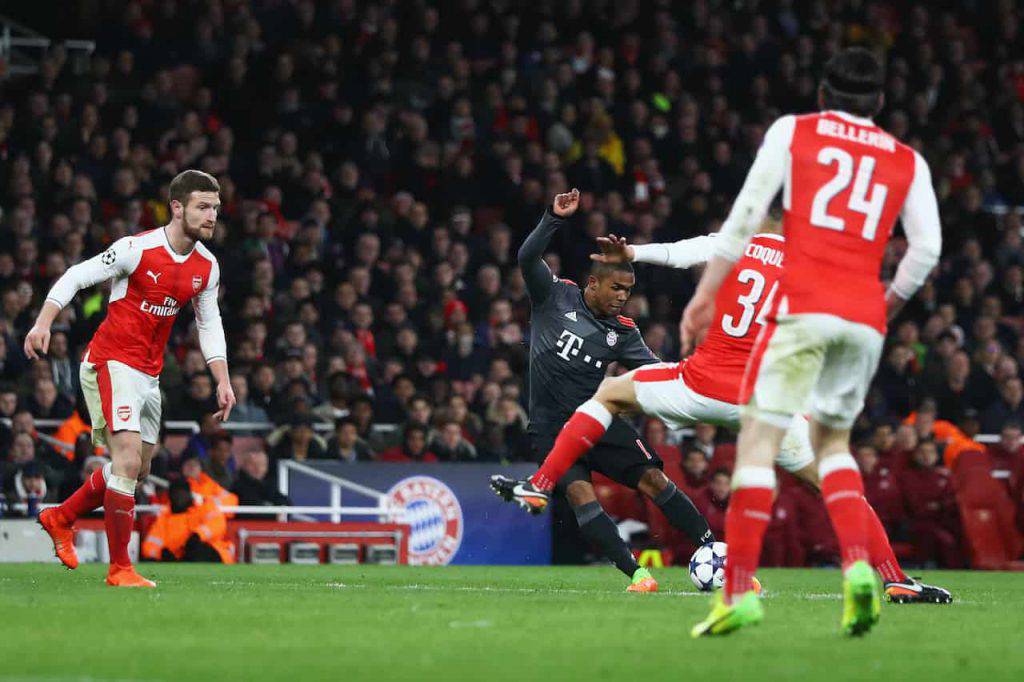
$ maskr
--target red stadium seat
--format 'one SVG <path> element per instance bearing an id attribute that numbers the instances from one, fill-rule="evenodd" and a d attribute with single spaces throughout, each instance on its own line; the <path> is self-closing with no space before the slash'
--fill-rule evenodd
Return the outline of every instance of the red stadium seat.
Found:
<path id="1" fill-rule="evenodd" d="M 1024 570 L 1024 561 L 1019 561 L 1024 543 L 1014 524 L 1014 508 L 1003 486 L 989 475 L 987 468 L 978 466 L 968 466 L 957 470 L 957 497 L 972 565 L 976 568 L 991 570 Z"/>

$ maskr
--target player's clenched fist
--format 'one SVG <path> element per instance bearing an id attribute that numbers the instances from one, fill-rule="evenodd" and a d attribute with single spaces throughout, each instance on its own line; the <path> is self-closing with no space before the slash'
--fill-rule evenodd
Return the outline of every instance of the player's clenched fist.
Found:
<path id="1" fill-rule="evenodd" d="M 49 327 L 45 327 L 35 324 L 26 336 L 24 344 L 24 351 L 26 356 L 30 359 L 35 359 L 39 358 L 41 354 L 47 354 L 50 341 L 51 332 Z"/>
<path id="2" fill-rule="evenodd" d="M 580 193 L 578 189 L 574 189 L 569 192 L 556 195 L 553 204 L 553 212 L 556 216 L 564 218 L 573 215 L 579 206 L 580 197 Z"/>

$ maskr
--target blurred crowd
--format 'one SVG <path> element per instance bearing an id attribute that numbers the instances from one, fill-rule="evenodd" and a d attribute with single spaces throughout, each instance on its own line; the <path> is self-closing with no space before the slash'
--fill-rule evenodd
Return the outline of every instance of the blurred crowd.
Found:
<path id="1" fill-rule="evenodd" d="M 190 315 L 182 315 L 171 338 L 162 384 L 165 419 L 200 423 L 184 453 L 163 447 L 157 469 L 175 473 L 190 456 L 233 479 L 242 476 L 252 448 L 269 458 L 405 461 L 514 461 L 526 457 L 524 387 L 529 306 L 515 251 L 554 194 L 576 186 L 584 193 L 581 214 L 554 242 L 548 261 L 555 272 L 581 280 L 596 236 L 615 232 L 637 243 L 674 240 L 717 230 L 769 123 L 782 113 L 814 110 L 820 67 L 843 44 L 862 44 L 885 56 L 888 77 L 880 124 L 920 151 L 930 164 L 941 207 L 945 245 L 941 267 L 891 330 L 884 359 L 857 428 L 866 472 L 885 468 L 899 478 L 901 523 L 922 523 L 959 537 L 949 500 L 916 495 L 907 476 L 941 477 L 978 433 L 1000 434 L 1023 423 L 1024 297 L 1024 40 L 1021 9 L 1011 0 L 917 3 L 846 1 L 715 2 L 538 0 L 526 6 L 504 0 L 411 1 L 72 0 L 65 11 L 98 48 L 82 69 L 58 46 L 48 52 L 37 75 L 0 80 L 0 415 L 13 423 L 0 428 L 8 495 L 27 480 L 48 483 L 47 497 L 73 487 L 90 452 L 78 387 L 78 357 L 104 313 L 105 290 L 84 291 L 58 318 L 48 358 L 28 364 L 19 347 L 48 288 L 63 271 L 125 235 L 166 223 L 168 181 L 183 168 L 200 167 L 221 181 L 223 209 L 211 247 L 222 265 L 221 301 L 238 404 L 232 420 L 275 424 L 266 441 L 234 453 L 231 436 L 209 420 L 215 398 Z M 659 357 L 677 358 L 676 322 L 697 274 L 643 266 L 628 310 Z M 1020 443 L 1009 443 L 1005 481 L 1014 504 L 1021 503 Z M 61 451 L 40 439 L 34 419 L 65 420 L 61 435 L 78 450 Z M 900 425 L 923 406 L 943 432 Z M 882 275 L 890 277 L 906 244 L 898 235 L 889 248 Z M 902 440 L 898 463 L 877 439 L 886 428 Z M 690 458 L 693 442 L 665 441 Z"/>

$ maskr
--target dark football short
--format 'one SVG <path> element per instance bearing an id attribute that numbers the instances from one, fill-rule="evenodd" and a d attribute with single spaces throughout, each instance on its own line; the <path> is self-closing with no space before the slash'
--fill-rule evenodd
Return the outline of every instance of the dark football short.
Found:
<path id="1" fill-rule="evenodd" d="M 591 472 L 597 472 L 630 488 L 636 488 L 645 471 L 650 468 L 663 469 L 663 462 L 655 451 L 631 425 L 619 419 L 614 419 L 611 425 L 597 445 L 571 467 L 558 483 L 557 488 L 563 490 L 570 484 L 578 480 L 591 481 Z M 540 463 L 551 449 L 562 425 L 531 425 L 529 433 L 535 460 Z"/>

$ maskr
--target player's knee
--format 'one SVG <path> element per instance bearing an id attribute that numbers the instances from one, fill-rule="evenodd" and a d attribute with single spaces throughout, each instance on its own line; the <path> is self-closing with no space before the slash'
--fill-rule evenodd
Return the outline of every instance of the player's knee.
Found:
<path id="1" fill-rule="evenodd" d="M 652 467 L 646 470 L 640 478 L 638 487 L 642 493 L 652 498 L 656 497 L 668 487 L 671 483 L 662 470 Z"/>
<path id="2" fill-rule="evenodd" d="M 614 415 L 628 413 L 634 410 L 636 405 L 635 394 L 632 389 L 631 378 L 625 376 L 610 377 L 603 380 L 593 398 L 600 402 Z"/>
<path id="3" fill-rule="evenodd" d="M 566 496 L 571 506 L 578 507 L 596 500 L 596 495 L 592 485 L 584 481 L 575 481 L 566 488 Z"/>

